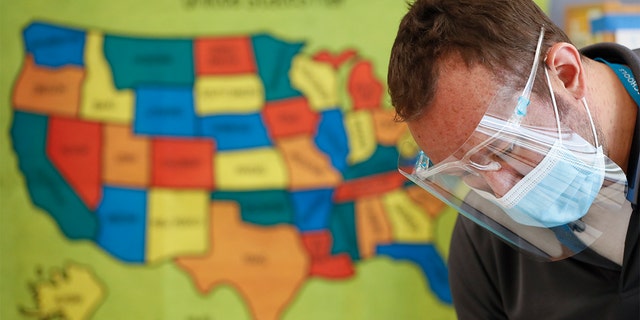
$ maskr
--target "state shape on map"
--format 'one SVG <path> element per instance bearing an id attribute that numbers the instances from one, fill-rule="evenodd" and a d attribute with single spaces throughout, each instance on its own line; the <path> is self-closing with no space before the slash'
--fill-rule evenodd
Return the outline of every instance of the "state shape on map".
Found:
<path id="1" fill-rule="evenodd" d="M 106 290 L 104 286 L 87 267 L 72 263 L 66 265 L 63 269 L 52 269 L 49 279 L 40 279 L 33 284 L 33 295 L 36 301 L 36 308 L 22 308 L 22 315 L 39 319 L 63 318 L 69 320 L 80 320 L 89 319 L 105 298 Z"/>
<path id="2" fill-rule="evenodd" d="M 196 286 L 201 293 L 208 293 L 219 283 L 230 283 L 237 288 L 248 303 L 255 319 L 278 319 L 285 307 L 302 285 L 307 276 L 309 262 L 305 251 L 298 239 L 299 235 L 293 227 L 285 225 L 267 228 L 261 228 L 243 223 L 240 217 L 239 207 L 234 202 L 212 202 L 210 210 L 210 245 L 212 249 L 206 255 L 199 257 L 184 257 L 176 259 L 176 263 L 193 277 Z"/>

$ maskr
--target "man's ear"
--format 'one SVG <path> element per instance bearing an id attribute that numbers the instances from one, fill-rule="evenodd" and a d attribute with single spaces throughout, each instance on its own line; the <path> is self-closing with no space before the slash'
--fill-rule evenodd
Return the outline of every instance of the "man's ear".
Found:
<path id="1" fill-rule="evenodd" d="M 584 98 L 586 87 L 584 70 L 580 54 L 576 47 L 568 43 L 560 42 L 553 45 L 548 52 L 545 60 L 551 77 L 556 76 L 563 84 L 565 88 L 574 98 L 579 99 Z"/>

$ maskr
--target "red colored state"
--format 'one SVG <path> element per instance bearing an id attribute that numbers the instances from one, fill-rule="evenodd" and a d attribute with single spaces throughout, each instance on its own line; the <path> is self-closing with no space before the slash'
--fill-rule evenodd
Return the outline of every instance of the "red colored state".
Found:
<path id="1" fill-rule="evenodd" d="M 317 127 L 317 123 L 319 119 L 318 114 L 311 110 L 307 100 L 304 98 L 293 98 L 274 102 L 270 102 L 266 104 L 263 110 L 264 121 L 269 132 L 273 139 L 301 134 L 313 136 Z"/>
<path id="2" fill-rule="evenodd" d="M 369 196 L 383 194 L 394 190 L 401 187 L 407 179 L 398 172 L 389 172 L 391 173 L 380 174 L 358 179 L 346 181 L 337 188 L 334 194 L 334 202 L 344 202 L 353 201 L 359 198 Z"/>
<path id="3" fill-rule="evenodd" d="M 383 94 L 383 86 L 381 82 L 376 79 L 371 62 L 363 61 L 357 63 L 352 70 L 348 82 L 348 90 L 353 100 L 353 105 L 354 109 L 379 109 L 382 104 Z"/>
<path id="4" fill-rule="evenodd" d="M 206 139 L 195 139 L 161 138 L 159 139 L 154 139 L 152 143 L 152 185 L 159 187 L 184 188 L 196 188 L 213 189 L 213 183 L 214 179 L 213 170 L 214 144 L 212 140 Z"/>
<path id="5" fill-rule="evenodd" d="M 310 275 L 315 276 L 319 276 L 325 278 L 347 278 L 351 277 L 354 273 L 353 265 L 350 256 L 347 254 L 338 254 L 340 255 L 333 256 L 323 259 L 313 260 L 310 268 Z"/>
<path id="6" fill-rule="evenodd" d="M 318 231 L 316 232 L 307 232 L 302 235 L 302 241 L 311 259 L 310 275 L 326 278 L 347 278 L 355 274 L 352 261 L 348 254 L 340 254 L 332 256 L 330 252 L 332 244 L 332 239 L 331 234 L 327 231 Z"/>
<path id="7" fill-rule="evenodd" d="M 256 65 L 250 38 L 246 37 L 230 37 L 228 38 L 198 38 L 194 40 L 194 62 L 197 75 L 204 75 L 244 73 L 256 73 Z"/>
<path id="8" fill-rule="evenodd" d="M 102 139 L 102 127 L 99 123 L 82 121 L 73 119 L 50 117 L 48 125 L 46 153 L 53 163 L 89 209 L 96 209 L 101 199 L 101 182 L 100 178 Z"/>
<path id="9" fill-rule="evenodd" d="M 328 50 L 324 50 L 319 52 L 313 56 L 313 60 L 321 62 L 326 62 L 332 65 L 334 69 L 338 69 L 342 64 L 357 56 L 357 50 L 347 50 L 337 55 L 332 55 Z"/>
<path id="10" fill-rule="evenodd" d="M 331 234 L 327 231 L 317 231 L 315 232 L 306 232 L 302 234 L 302 241 L 303 245 L 309 254 L 312 259 L 317 259 L 324 258 L 330 255 L 332 240 Z"/>

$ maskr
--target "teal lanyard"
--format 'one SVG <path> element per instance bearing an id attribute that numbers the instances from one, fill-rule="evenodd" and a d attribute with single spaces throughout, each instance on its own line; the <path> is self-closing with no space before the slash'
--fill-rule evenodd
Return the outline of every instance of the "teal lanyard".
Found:
<path id="1" fill-rule="evenodd" d="M 612 63 L 610 63 L 600 58 L 596 58 L 595 61 L 600 61 L 604 63 L 610 67 L 616 74 L 624 86 L 626 90 L 631 96 L 635 103 L 640 109 L 640 94 L 638 86 L 638 83 L 634 77 L 632 72 L 630 68 L 624 65 Z M 627 194 L 627 198 L 631 203 L 635 204 L 635 200 L 637 196 L 637 190 L 640 186 L 638 186 L 638 173 L 636 173 L 636 177 L 633 182 L 631 180 L 628 186 L 630 191 Z M 640 169 L 640 168 L 636 168 L 636 170 Z"/>
<path id="2" fill-rule="evenodd" d="M 613 63 L 608 62 L 605 60 L 600 58 L 596 58 L 595 61 L 600 61 L 604 63 L 610 67 L 616 74 L 636 104 L 640 109 L 640 93 L 638 83 L 634 77 L 632 72 L 630 68 L 624 65 Z"/>

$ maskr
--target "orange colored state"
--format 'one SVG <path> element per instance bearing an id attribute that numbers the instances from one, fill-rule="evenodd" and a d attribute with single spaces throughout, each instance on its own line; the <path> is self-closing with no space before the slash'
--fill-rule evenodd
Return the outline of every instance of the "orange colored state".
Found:
<path id="1" fill-rule="evenodd" d="M 354 66 L 349 77 L 348 84 L 348 89 L 353 101 L 353 107 L 355 110 L 364 109 L 377 109 L 381 106 L 384 92 L 383 84 L 375 78 L 372 65 L 369 61 L 361 61 Z"/>
<path id="2" fill-rule="evenodd" d="M 333 54 L 327 50 L 320 51 L 313 56 L 312 59 L 319 62 L 325 62 L 331 64 L 334 69 L 338 69 L 340 67 L 346 62 L 352 59 L 357 56 L 357 51 L 352 49 L 350 50 L 346 50 L 336 55 Z"/>
<path id="3" fill-rule="evenodd" d="M 255 320 L 272 320 L 279 319 L 287 305 L 291 303 L 299 289 L 308 276 L 309 261 L 297 231 L 293 226 L 283 225 L 264 227 L 246 224 L 241 219 L 239 206 L 236 202 L 214 201 L 211 205 L 210 234 L 210 249 L 206 255 L 198 257 L 184 257 L 176 259 L 177 265 L 185 270 L 192 276 L 196 286 L 200 292 L 207 293 L 220 283 L 233 284 L 246 300 Z"/>
<path id="4" fill-rule="evenodd" d="M 134 135 L 130 126 L 124 125 L 105 125 L 103 131 L 103 163 L 102 178 L 105 184 L 117 186 L 134 187 L 148 187 L 150 179 L 151 144 L 148 138 Z"/>
<path id="5" fill-rule="evenodd" d="M 332 279 L 347 278 L 352 276 L 355 272 L 351 258 L 348 254 L 344 253 L 332 256 L 330 253 L 332 244 L 332 239 L 331 234 L 327 231 L 318 231 L 314 232 L 307 232 L 302 235 L 302 241 L 311 259 L 311 265 L 309 273 L 312 276 L 317 276 Z"/>
<path id="6" fill-rule="evenodd" d="M 199 139 L 157 138 L 152 140 L 152 172 L 151 177 L 153 186 L 159 187 L 176 188 L 190 188 L 213 189 L 213 184 L 214 178 L 213 169 L 214 145 L 213 140 L 207 139 Z"/>
<path id="7" fill-rule="evenodd" d="M 392 233 L 391 226 L 387 218 L 387 213 L 384 208 L 384 205 L 379 197 L 374 196 L 372 197 L 366 197 L 358 199 L 355 203 L 355 209 L 356 227 L 358 238 L 359 253 L 363 259 L 371 257 L 375 255 L 376 246 L 380 244 L 387 244 L 392 242 Z"/>
<path id="8" fill-rule="evenodd" d="M 316 132 L 317 124 L 319 120 L 318 114 L 312 111 L 306 98 L 300 97 L 267 103 L 263 109 L 263 118 L 268 131 L 273 139 L 301 134 L 314 136 Z"/>
<path id="9" fill-rule="evenodd" d="M 376 139 L 381 145 L 392 146 L 396 145 L 398 141 L 408 129 L 405 123 L 394 121 L 395 111 L 392 109 L 385 110 L 381 109 L 371 110 L 375 131 Z"/>
<path id="10" fill-rule="evenodd" d="M 310 136 L 298 136 L 291 138 L 284 138 L 276 141 L 277 146 L 284 158 L 290 174 L 289 179 L 290 189 L 295 190 L 318 189 L 333 187 L 339 184 L 342 180 L 342 176 L 332 165 L 329 157 L 318 149 Z"/>
<path id="11" fill-rule="evenodd" d="M 407 194 L 413 201 L 423 208 L 428 215 L 432 217 L 437 217 L 445 209 L 446 205 L 440 200 L 425 190 L 417 186 L 411 186 L 406 189 Z"/>
<path id="12" fill-rule="evenodd" d="M 220 74 L 249 73 L 255 73 L 257 69 L 253 52 L 253 48 L 249 37 L 229 37 L 227 38 L 198 38 L 194 40 L 195 69 L 197 75 Z"/>
<path id="13" fill-rule="evenodd" d="M 336 188 L 334 195 L 334 202 L 343 202 L 354 201 L 358 198 L 383 194 L 394 190 L 401 187 L 407 179 L 399 173 L 394 171 L 394 172 L 385 173 L 347 181 Z"/>
<path id="14" fill-rule="evenodd" d="M 67 66 L 55 69 L 39 66 L 36 65 L 32 56 L 29 55 L 25 57 L 24 65 L 14 87 L 12 103 L 15 109 L 36 113 L 50 115 L 70 116 L 74 117 L 77 116 L 80 106 L 81 88 L 85 73 L 84 69 L 76 66 Z"/>
<path id="15" fill-rule="evenodd" d="M 46 152 L 51 161 L 83 201 L 88 208 L 95 209 L 101 199 L 101 166 L 102 128 L 99 123 L 82 121 L 73 119 L 50 117 L 48 125 Z"/>

